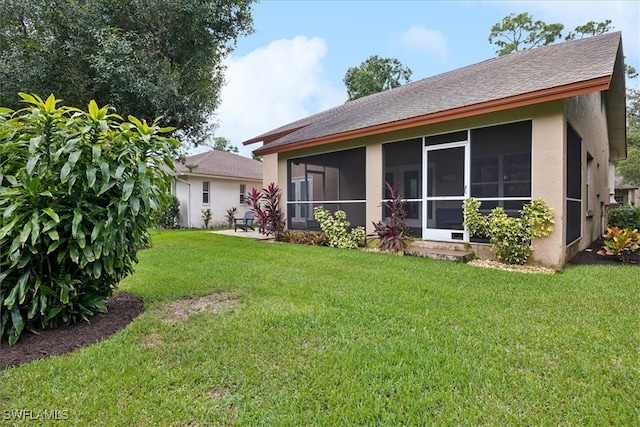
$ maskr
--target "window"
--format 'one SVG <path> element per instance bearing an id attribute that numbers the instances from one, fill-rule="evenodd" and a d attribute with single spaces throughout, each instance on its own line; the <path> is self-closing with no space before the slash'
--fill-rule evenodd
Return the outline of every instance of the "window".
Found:
<path id="1" fill-rule="evenodd" d="M 490 211 L 493 207 L 501 206 L 511 215 L 517 215 L 522 206 L 531 200 L 531 183 L 532 129 L 531 121 L 520 122 L 471 130 L 471 180 L 470 196 L 482 201 L 482 210 Z"/>
<path id="2" fill-rule="evenodd" d="M 566 149 L 566 241 L 567 246 L 581 237 L 582 219 L 582 177 L 581 172 L 582 150 L 581 139 L 572 127 L 567 122 Z"/>
<path id="3" fill-rule="evenodd" d="M 240 184 L 240 197 L 239 201 L 240 205 L 242 205 L 246 204 L 246 185 L 244 184 Z"/>
<path id="4" fill-rule="evenodd" d="M 208 181 L 204 181 L 203 183 L 202 202 L 204 205 L 208 205 L 210 202 L 210 182 Z"/>
<path id="5" fill-rule="evenodd" d="M 315 206 L 321 206 L 333 213 L 337 210 L 343 210 L 347 214 L 347 218 L 353 227 L 366 225 L 366 201 L 365 148 L 353 149 L 288 160 L 288 185 L 287 216 L 289 229 L 320 229 L 313 216 L 313 210 Z"/>
<path id="6" fill-rule="evenodd" d="M 592 216 L 594 207 L 593 208 L 594 199 L 595 199 L 591 193 L 595 187 L 593 184 L 593 178 L 594 174 L 593 170 L 594 157 L 587 151 L 586 164 L 586 181 L 585 196 L 586 200 L 585 203 L 588 214 Z"/>

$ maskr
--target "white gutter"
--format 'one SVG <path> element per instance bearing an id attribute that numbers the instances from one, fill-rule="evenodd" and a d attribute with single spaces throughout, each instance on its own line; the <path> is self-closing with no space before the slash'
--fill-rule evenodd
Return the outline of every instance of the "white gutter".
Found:
<path id="1" fill-rule="evenodd" d="M 617 203 L 615 199 L 615 163 L 610 161 L 608 170 L 609 174 L 608 180 L 609 190 L 609 198 L 610 196 L 609 203 L 611 205 L 617 205 Z"/>
<path id="2" fill-rule="evenodd" d="M 188 187 L 188 198 L 187 213 L 188 217 L 187 226 L 189 228 L 194 228 L 192 227 L 191 216 L 191 183 L 176 176 L 175 178 L 176 180 L 186 184 Z M 177 190 L 176 188 L 176 192 L 177 194 Z"/>

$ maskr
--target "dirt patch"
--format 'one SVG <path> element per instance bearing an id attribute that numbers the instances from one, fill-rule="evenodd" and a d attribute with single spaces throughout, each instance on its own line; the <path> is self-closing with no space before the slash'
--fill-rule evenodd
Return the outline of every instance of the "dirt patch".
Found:
<path id="1" fill-rule="evenodd" d="M 159 308 L 160 313 L 163 318 L 163 323 L 168 324 L 173 324 L 180 321 L 186 320 L 189 316 L 206 311 L 210 312 L 214 312 L 237 303 L 237 296 L 229 292 L 223 292 L 209 295 L 196 299 L 190 299 L 180 300 Z"/>
<path id="2" fill-rule="evenodd" d="M 81 322 L 68 326 L 52 329 L 46 329 L 37 334 L 25 331 L 14 346 L 8 346 L 6 340 L 0 341 L 0 370 L 35 360 L 47 358 L 51 356 L 64 354 L 107 338 L 123 328 L 144 311 L 144 307 L 142 299 L 136 296 L 122 292 L 116 292 L 106 303 L 108 312 L 104 314 L 99 314 L 90 319 L 90 322 Z"/>

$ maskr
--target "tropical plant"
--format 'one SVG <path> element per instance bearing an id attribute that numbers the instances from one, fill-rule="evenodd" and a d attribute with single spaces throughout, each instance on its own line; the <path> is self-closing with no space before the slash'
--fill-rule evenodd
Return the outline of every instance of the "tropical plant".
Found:
<path id="1" fill-rule="evenodd" d="M 464 224 L 472 236 L 489 237 L 494 250 L 494 255 L 497 260 L 509 264 L 525 264 L 532 252 L 532 241 L 537 238 L 545 237 L 551 234 L 554 222 L 552 210 L 540 199 L 534 200 L 519 211 L 520 217 L 509 217 L 501 206 L 494 208 L 489 215 L 482 215 L 479 211 L 481 202 L 473 198 L 463 201 Z"/>
<path id="2" fill-rule="evenodd" d="M 167 199 L 170 177 L 167 171 L 174 168 L 169 154 L 179 145 L 177 140 L 161 136 L 174 128 L 159 128 L 157 120 L 150 125 L 130 115 L 127 121 L 91 100 L 87 111 L 57 105 L 61 102 L 52 95 L 44 101 L 38 96 L 20 93 L 26 108 L 16 111 L 0 108 L 0 305 L 0 336 L 7 336 L 9 344 L 15 344 L 24 328 L 34 330 L 52 325 L 71 323 L 105 310 L 105 301 L 123 278 L 132 273 L 139 247 L 150 245 L 148 228 L 154 225 L 154 211 Z"/>
<path id="3" fill-rule="evenodd" d="M 604 245 L 598 252 L 599 255 L 608 256 L 616 256 L 625 264 L 629 262 L 630 254 L 640 250 L 640 233 L 638 233 L 638 229 L 627 229 L 616 227 L 611 228 L 607 228 L 607 233 L 602 236 L 605 238 Z"/>
<path id="4" fill-rule="evenodd" d="M 247 198 L 251 208 L 258 220 L 259 232 L 268 236 L 273 234 L 276 240 L 281 240 L 281 236 L 285 228 L 285 222 L 283 218 L 283 213 L 279 205 L 281 195 L 281 191 L 276 184 L 272 182 L 265 188 L 260 191 L 254 188 L 248 193 Z"/>
<path id="5" fill-rule="evenodd" d="M 236 217 L 237 211 L 237 207 L 233 207 L 229 209 L 226 209 L 226 213 L 225 218 L 227 222 L 228 227 L 231 228 L 235 225 L 234 224 Z"/>
<path id="6" fill-rule="evenodd" d="M 327 239 L 324 233 L 315 231 L 305 230 L 286 230 L 282 235 L 282 241 L 287 243 L 302 244 L 316 246 L 323 246 L 327 244 Z"/>
<path id="7" fill-rule="evenodd" d="M 204 223 L 204 228 L 207 229 L 209 228 L 209 222 L 211 221 L 212 217 L 212 213 L 210 208 L 205 209 L 201 210 L 203 223 Z"/>
<path id="8" fill-rule="evenodd" d="M 472 197 L 464 200 L 463 203 L 463 225 L 469 232 L 471 236 L 483 239 L 489 238 L 489 223 L 487 217 L 481 214 L 480 211 L 481 202 Z"/>
<path id="9" fill-rule="evenodd" d="M 333 215 L 321 206 L 314 207 L 314 217 L 318 222 L 327 239 L 329 246 L 340 248 L 355 249 L 364 245 L 365 237 L 365 232 L 364 227 L 359 227 L 351 228 L 345 212 L 341 210 L 337 210 Z"/>
<path id="10" fill-rule="evenodd" d="M 385 182 L 385 186 L 389 196 L 389 200 L 381 203 L 388 211 L 390 215 L 377 223 L 373 222 L 374 228 L 373 236 L 376 236 L 377 246 L 380 250 L 388 252 L 401 252 L 405 250 L 413 240 L 405 223 L 407 215 L 406 206 L 406 202 L 403 198 L 398 189 L 393 187 L 389 182 Z"/>

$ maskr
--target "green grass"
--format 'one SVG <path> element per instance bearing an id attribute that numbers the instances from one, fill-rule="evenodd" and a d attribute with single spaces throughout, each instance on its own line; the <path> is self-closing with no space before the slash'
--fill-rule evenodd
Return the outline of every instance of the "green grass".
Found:
<path id="1" fill-rule="evenodd" d="M 438 261 L 349 250 L 262 242 L 202 232 L 164 232 L 153 235 L 154 248 L 140 252 L 136 273 L 122 283 L 121 289 L 144 297 L 147 311 L 113 338 L 67 355 L 24 365 L 0 372 L 0 415 L 6 422 L 7 410 L 68 410 L 69 423 L 81 425 L 395 425 L 637 425 L 640 421 L 640 284 L 635 267 L 569 267 L 562 273 L 549 276 L 500 271 Z M 235 292 L 240 303 L 215 313 L 200 313 L 172 326 L 162 322 L 161 307 L 173 301 L 223 291 Z"/>

